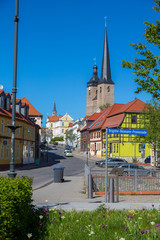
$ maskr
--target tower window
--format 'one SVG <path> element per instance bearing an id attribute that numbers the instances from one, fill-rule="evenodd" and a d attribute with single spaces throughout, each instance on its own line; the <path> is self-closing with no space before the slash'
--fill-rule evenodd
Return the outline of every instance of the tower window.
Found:
<path id="1" fill-rule="evenodd" d="M 96 96 L 98 92 L 98 91 L 97 89 L 96 92 Z"/>
<path id="2" fill-rule="evenodd" d="M 110 92 L 110 86 L 108 86 L 107 89 L 108 92 Z"/>
<path id="3" fill-rule="evenodd" d="M 102 87 L 100 87 L 100 94 L 102 91 Z"/>
<path id="4" fill-rule="evenodd" d="M 89 91 L 89 96 L 90 94 L 90 89 Z"/>

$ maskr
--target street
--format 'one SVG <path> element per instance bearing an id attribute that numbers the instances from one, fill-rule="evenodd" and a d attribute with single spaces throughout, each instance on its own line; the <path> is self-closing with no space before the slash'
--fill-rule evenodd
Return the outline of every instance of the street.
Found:
<path id="1" fill-rule="evenodd" d="M 17 177 L 20 176 L 24 176 L 33 177 L 33 189 L 39 188 L 49 184 L 53 182 L 54 178 L 53 177 L 53 172 L 54 172 L 53 168 L 56 167 L 61 166 L 65 167 L 64 172 L 64 176 L 72 176 L 84 173 L 84 166 L 86 161 L 84 158 L 76 157 L 74 155 L 74 150 L 73 153 L 73 157 L 65 157 L 64 154 L 64 148 L 58 146 L 57 150 L 54 150 L 48 151 L 48 162 L 46 156 L 44 157 L 46 158 L 42 158 L 43 165 L 40 164 L 39 166 L 35 167 L 35 165 L 25 166 L 16 169 Z M 0 171 L 0 176 L 8 176 L 8 171 Z M 95 162 L 89 162 L 90 166 L 94 166 Z"/>

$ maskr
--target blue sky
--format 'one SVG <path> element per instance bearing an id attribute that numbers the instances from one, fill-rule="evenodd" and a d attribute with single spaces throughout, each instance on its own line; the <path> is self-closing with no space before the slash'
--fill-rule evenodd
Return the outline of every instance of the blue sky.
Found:
<path id="1" fill-rule="evenodd" d="M 72 118 L 77 119 L 86 115 L 86 91 L 87 83 L 92 76 L 94 63 L 93 58 L 97 58 L 98 74 L 100 78 L 102 60 L 104 36 L 104 17 L 107 16 L 107 29 L 112 79 L 115 84 L 115 103 L 127 103 L 137 97 L 144 101 L 150 100 L 151 96 L 145 93 L 135 95 L 136 85 L 133 81 L 132 71 L 122 68 L 121 61 L 123 59 L 131 61 L 136 55 L 136 53 L 129 43 L 144 41 L 143 35 L 145 28 L 144 21 L 155 22 L 158 16 L 152 8 L 155 2 L 151 0 L 136 0 L 132 1 L 124 0 L 120 1 L 96 0 L 63 0 L 59 1 L 49 0 L 19 0 L 18 51 L 17 99 L 25 97 L 35 106 L 37 110 L 43 114 L 43 125 L 45 124 L 47 113 L 51 116 L 55 100 L 58 113 L 62 115 L 67 112 Z M 14 35 L 14 26 L 15 2 L 12 0 L 0 0 L 0 28 L 1 32 L 0 43 L 0 82 L 4 87 L 4 91 L 11 93 L 13 82 L 13 57 Z"/>

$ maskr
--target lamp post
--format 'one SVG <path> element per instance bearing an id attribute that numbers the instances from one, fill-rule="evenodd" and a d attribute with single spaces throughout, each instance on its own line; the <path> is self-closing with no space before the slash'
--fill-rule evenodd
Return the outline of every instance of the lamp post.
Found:
<path id="1" fill-rule="evenodd" d="M 12 97 L 12 126 L 10 126 L 11 132 L 12 132 L 11 137 L 11 154 L 10 167 L 10 171 L 8 174 L 9 178 L 15 178 L 16 174 L 14 165 L 15 165 L 14 161 L 15 157 L 15 131 L 17 127 L 15 125 L 15 121 L 16 103 L 16 94 L 17 90 L 16 86 L 17 78 L 17 56 L 18 38 L 18 23 L 19 19 L 18 16 L 19 0 L 15 0 L 15 16 L 14 20 L 15 24 L 14 35 L 14 55 L 13 72 L 13 80 Z"/>

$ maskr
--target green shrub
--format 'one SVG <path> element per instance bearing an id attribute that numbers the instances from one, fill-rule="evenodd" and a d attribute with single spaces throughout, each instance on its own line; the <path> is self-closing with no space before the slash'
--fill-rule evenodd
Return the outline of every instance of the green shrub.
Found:
<path id="1" fill-rule="evenodd" d="M 17 240 L 24 239 L 22 240 L 28 239 L 27 234 L 31 232 L 33 236 L 32 239 L 37 239 L 33 237 L 39 235 L 39 210 L 36 210 L 32 204 L 32 183 L 33 179 L 26 177 L 19 177 L 12 179 L 5 177 L 0 177 L 0 239 L 4 239 L 8 240 L 12 239 Z"/>

